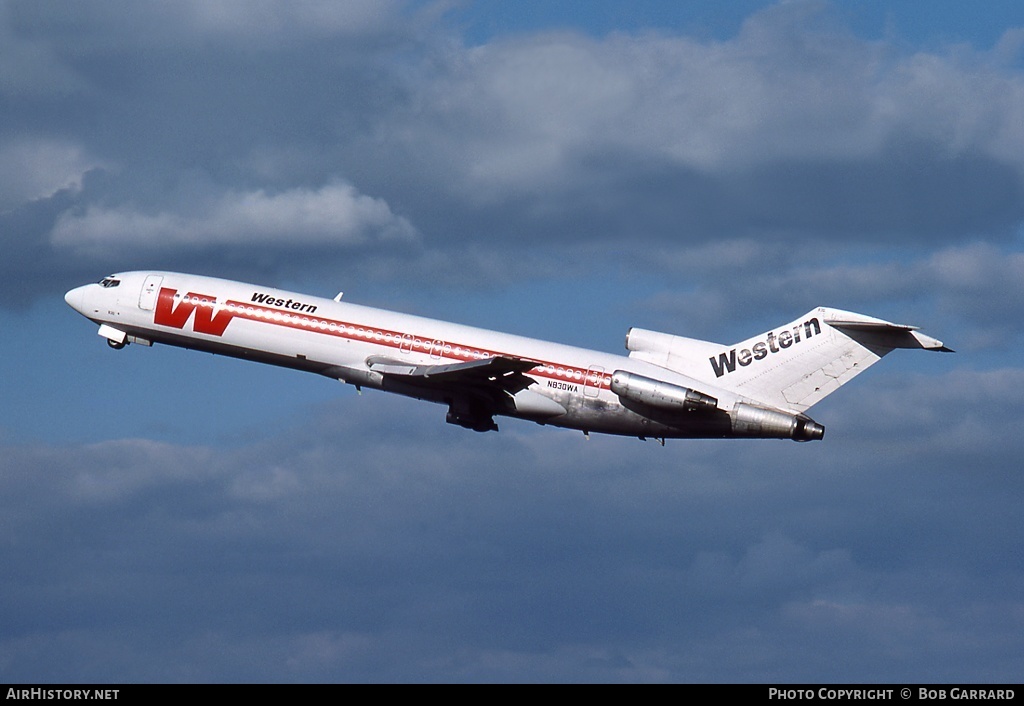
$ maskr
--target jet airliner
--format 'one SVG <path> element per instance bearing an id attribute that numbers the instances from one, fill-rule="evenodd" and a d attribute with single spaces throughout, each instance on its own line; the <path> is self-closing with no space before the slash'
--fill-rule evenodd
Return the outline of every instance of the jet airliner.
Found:
<path id="1" fill-rule="evenodd" d="M 807 441 L 823 439 L 824 427 L 807 416 L 808 409 L 896 348 L 950 351 L 944 344 L 912 327 L 846 311 L 819 307 L 787 324 L 730 346 L 633 327 L 626 335 L 627 357 L 343 302 L 341 295 L 328 299 L 227 280 L 187 274 L 142 271 L 116 274 L 66 292 L 67 304 L 99 326 L 98 332 L 112 348 L 160 343 L 311 372 L 352 385 L 395 393 L 447 405 L 447 422 L 477 431 L 497 430 L 494 416 L 506 416 L 583 431 L 659 439 L 676 438 L 776 438 Z"/>

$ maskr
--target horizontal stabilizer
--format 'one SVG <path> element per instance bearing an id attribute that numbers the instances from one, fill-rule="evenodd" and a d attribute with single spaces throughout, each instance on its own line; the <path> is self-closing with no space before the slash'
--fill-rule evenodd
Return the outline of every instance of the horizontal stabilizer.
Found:
<path id="1" fill-rule="evenodd" d="M 918 327 L 914 326 L 893 323 L 860 315 L 855 315 L 859 318 L 826 318 L 825 321 L 831 326 L 851 333 L 860 332 L 875 334 L 885 338 L 887 343 L 893 344 L 889 348 L 920 348 L 942 352 L 955 352 L 940 341 L 919 332 Z M 850 312 L 840 312 L 835 313 L 847 315 Z"/>

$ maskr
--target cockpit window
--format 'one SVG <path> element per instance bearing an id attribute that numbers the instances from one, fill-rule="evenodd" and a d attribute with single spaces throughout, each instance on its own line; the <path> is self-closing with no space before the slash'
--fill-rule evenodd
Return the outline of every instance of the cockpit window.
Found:
<path id="1" fill-rule="evenodd" d="M 117 287 L 121 282 L 120 280 L 112 277 L 106 277 L 99 282 L 100 285 L 105 288 Z"/>

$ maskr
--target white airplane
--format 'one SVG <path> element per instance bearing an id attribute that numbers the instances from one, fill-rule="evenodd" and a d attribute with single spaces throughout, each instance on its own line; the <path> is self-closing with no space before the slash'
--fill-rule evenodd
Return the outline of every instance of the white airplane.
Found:
<path id="1" fill-rule="evenodd" d="M 626 336 L 627 357 L 342 302 L 340 294 L 332 300 L 216 278 L 167 272 L 125 272 L 70 290 L 64 298 L 71 307 L 95 323 L 110 346 L 167 344 L 313 372 L 354 386 L 378 389 L 447 405 L 447 422 L 478 431 L 497 430 L 493 415 L 503 415 L 577 430 L 657 439 L 676 438 L 779 438 L 806 441 L 823 439 L 824 427 L 807 416 L 805 411 L 896 348 L 951 349 L 911 327 L 837 309 L 816 308 L 790 323 L 729 346 L 633 327 Z"/>

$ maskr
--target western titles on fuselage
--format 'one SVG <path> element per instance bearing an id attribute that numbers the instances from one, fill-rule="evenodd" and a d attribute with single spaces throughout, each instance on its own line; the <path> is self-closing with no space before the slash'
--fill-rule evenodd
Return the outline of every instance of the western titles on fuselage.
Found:
<path id="1" fill-rule="evenodd" d="M 293 310 L 303 313 L 315 313 L 318 307 L 315 305 L 304 303 L 290 299 L 276 298 L 272 295 L 259 292 L 255 292 L 252 297 L 251 301 L 257 303 Z"/>

